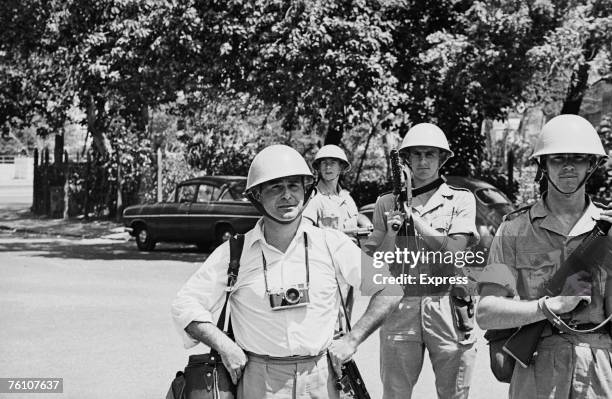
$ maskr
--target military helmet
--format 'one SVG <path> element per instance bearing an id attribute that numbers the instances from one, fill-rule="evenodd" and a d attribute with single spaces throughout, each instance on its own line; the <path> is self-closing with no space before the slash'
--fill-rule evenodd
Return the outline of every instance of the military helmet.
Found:
<path id="1" fill-rule="evenodd" d="M 455 155 L 451 150 L 447 139 L 443 131 L 436 125 L 429 123 L 420 123 L 413 126 L 407 133 L 403 139 L 399 151 L 402 152 L 411 147 L 424 146 L 435 147 L 447 152 L 449 158 Z"/>
<path id="2" fill-rule="evenodd" d="M 276 179 L 292 176 L 304 176 L 306 179 L 305 183 L 308 184 L 312 182 L 314 178 L 304 158 L 294 149 L 285 145 L 272 145 L 265 148 L 256 155 L 251 164 L 248 172 L 246 190 L 248 192 L 260 184 Z"/>
<path id="3" fill-rule="evenodd" d="M 321 148 L 317 152 L 313 161 L 313 168 L 318 169 L 320 162 L 325 158 L 330 158 L 339 160 L 341 164 L 344 164 L 346 173 L 350 170 L 351 166 L 345 153 L 341 148 L 335 145 L 326 145 Z"/>
<path id="4" fill-rule="evenodd" d="M 603 157 L 607 156 L 599 136 L 592 124 L 584 118 L 577 115 L 565 114 L 553 118 L 545 124 L 535 145 L 534 151 L 530 158 L 537 158 L 544 155 L 568 153 L 585 154 L 589 154 Z"/>

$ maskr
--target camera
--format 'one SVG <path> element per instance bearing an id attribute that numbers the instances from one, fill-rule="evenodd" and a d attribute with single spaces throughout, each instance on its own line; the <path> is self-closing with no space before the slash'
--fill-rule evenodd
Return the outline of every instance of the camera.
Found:
<path id="1" fill-rule="evenodd" d="M 299 284 L 286 289 L 282 289 L 276 292 L 269 292 L 270 303 L 272 310 L 281 310 L 290 308 L 306 306 L 310 302 L 309 297 L 308 286 L 305 284 Z"/>

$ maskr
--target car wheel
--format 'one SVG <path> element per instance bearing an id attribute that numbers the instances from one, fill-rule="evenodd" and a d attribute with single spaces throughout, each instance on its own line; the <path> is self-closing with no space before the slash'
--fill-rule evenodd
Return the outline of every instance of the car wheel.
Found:
<path id="1" fill-rule="evenodd" d="M 152 238 L 146 226 L 144 225 L 140 225 L 135 228 L 135 236 L 138 249 L 142 251 L 150 251 L 155 248 L 156 242 Z"/>
<path id="2" fill-rule="evenodd" d="M 220 245 L 224 242 L 230 239 L 235 233 L 234 229 L 229 225 L 221 225 L 216 228 L 216 245 Z"/>

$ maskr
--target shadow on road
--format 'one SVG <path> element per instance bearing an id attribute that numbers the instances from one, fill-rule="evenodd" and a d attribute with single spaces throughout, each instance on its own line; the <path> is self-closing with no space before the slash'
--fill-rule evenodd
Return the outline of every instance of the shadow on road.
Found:
<path id="1" fill-rule="evenodd" d="M 87 240 L 80 241 L 74 240 L 33 240 L 29 242 L 24 241 L 0 242 L 0 252 L 27 252 L 29 256 L 36 256 L 45 258 L 114 260 L 162 260 L 192 262 L 201 262 L 207 258 L 208 254 L 200 252 L 194 247 L 184 246 L 163 246 L 151 252 L 142 252 L 137 250 L 134 242 L 118 242 L 106 241 L 102 243 L 87 243 Z"/>

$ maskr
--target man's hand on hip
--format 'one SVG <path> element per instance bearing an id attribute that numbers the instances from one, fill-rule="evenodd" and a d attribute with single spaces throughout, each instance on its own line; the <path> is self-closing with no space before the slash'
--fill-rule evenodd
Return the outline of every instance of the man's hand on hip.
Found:
<path id="1" fill-rule="evenodd" d="M 248 360 L 246 355 L 244 351 L 235 343 L 233 341 L 231 345 L 227 345 L 224 349 L 222 353 L 220 352 L 223 364 L 229 373 L 233 383 L 236 385 L 242 376 L 243 370 Z"/>

